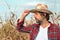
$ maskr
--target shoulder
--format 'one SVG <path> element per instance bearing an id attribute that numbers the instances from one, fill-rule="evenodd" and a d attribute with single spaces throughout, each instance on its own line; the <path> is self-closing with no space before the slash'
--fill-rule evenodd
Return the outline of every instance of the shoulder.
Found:
<path id="1" fill-rule="evenodd" d="M 55 27 L 59 29 L 60 29 L 60 26 L 55 24 L 53 24 L 54 26 Z"/>
<path id="2" fill-rule="evenodd" d="M 52 23 L 51 24 L 54 28 L 58 28 L 59 30 L 60 26 Z"/>
<path id="3" fill-rule="evenodd" d="M 60 26 L 56 25 L 57 24 L 52 24 L 52 28 L 57 31 L 60 31 Z"/>
<path id="4" fill-rule="evenodd" d="M 39 29 L 39 24 L 31 24 L 33 25 L 28 25 L 25 27 L 24 28 L 24 29 L 28 30 L 26 29 L 30 30 Z"/>
<path id="5" fill-rule="evenodd" d="M 39 24 L 34 23 L 34 24 L 26 26 L 29 27 L 39 27 L 41 25 Z"/>

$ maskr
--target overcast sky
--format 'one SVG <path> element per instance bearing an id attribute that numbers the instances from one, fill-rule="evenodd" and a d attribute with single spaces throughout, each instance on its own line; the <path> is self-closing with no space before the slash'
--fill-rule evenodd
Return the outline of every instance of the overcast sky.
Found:
<path id="1" fill-rule="evenodd" d="M 60 0 L 0 0 L 0 15 L 4 21 L 6 16 L 8 18 L 9 18 L 10 12 L 11 11 L 15 13 L 18 17 L 19 18 L 20 17 L 22 12 L 23 12 L 23 10 L 27 9 L 31 9 L 35 8 L 35 5 L 39 3 L 45 4 L 48 5 L 48 9 L 53 12 L 60 12 L 60 7 L 59 9 L 60 5 Z M 29 15 L 29 17 L 31 16 L 33 15 Z M 9 10 L 9 8 L 10 8 L 10 9 Z"/>

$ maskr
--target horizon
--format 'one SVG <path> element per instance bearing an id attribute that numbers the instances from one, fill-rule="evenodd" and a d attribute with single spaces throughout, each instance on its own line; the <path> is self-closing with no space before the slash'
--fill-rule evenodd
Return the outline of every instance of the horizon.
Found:
<path id="1" fill-rule="evenodd" d="M 2 19 L 2 21 L 5 21 L 5 19 L 9 19 L 10 17 L 11 11 L 15 14 L 16 14 L 19 19 L 22 13 L 25 9 L 31 9 L 35 8 L 36 4 L 40 3 L 48 5 L 48 10 L 52 11 L 53 13 L 56 12 L 59 16 L 60 14 L 59 15 L 60 11 L 60 7 L 59 9 L 60 6 L 59 3 L 60 5 L 60 0 L 0 0 L 0 16 Z M 29 15 L 29 17 L 28 15 L 26 19 L 29 19 L 30 16 L 31 18 L 32 14 Z"/>

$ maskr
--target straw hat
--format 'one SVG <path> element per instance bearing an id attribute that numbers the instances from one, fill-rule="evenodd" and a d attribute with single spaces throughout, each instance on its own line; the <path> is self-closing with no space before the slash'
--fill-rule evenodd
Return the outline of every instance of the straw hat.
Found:
<path id="1" fill-rule="evenodd" d="M 41 12 L 45 13 L 50 14 L 48 15 L 53 14 L 50 10 L 49 12 L 47 5 L 41 4 L 37 4 L 36 8 L 29 11 L 32 13 L 38 12 L 43 13 Z"/>

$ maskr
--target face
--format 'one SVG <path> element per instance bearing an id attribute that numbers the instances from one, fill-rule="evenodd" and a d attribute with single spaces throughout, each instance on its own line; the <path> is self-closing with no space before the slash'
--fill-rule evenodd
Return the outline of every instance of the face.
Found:
<path id="1" fill-rule="evenodd" d="M 37 13 L 34 13 L 34 17 L 36 20 L 36 22 L 41 24 L 43 22 L 44 16 L 42 16 L 39 12 L 35 12 Z"/>

